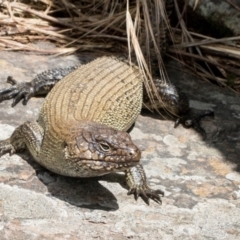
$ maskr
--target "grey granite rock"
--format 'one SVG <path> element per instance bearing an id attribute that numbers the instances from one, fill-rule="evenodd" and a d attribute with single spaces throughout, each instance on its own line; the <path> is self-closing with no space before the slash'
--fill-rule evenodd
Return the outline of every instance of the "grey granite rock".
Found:
<path id="1" fill-rule="evenodd" d="M 208 133 L 207 141 L 202 141 L 201 137 L 193 130 L 180 127 L 174 129 L 172 120 L 162 120 L 160 116 L 145 112 L 139 117 L 131 133 L 133 139 L 142 151 L 142 162 L 146 170 L 150 185 L 154 188 L 159 188 L 165 191 L 166 195 L 163 199 L 163 204 L 159 205 L 153 202 L 148 207 L 140 198 L 136 203 L 132 196 L 127 196 L 126 185 L 122 174 L 110 174 L 100 178 L 82 179 L 67 178 L 50 172 L 37 164 L 33 160 L 27 153 L 11 156 L 5 155 L 0 160 L 0 240 L 9 240 L 72 239 L 219 239 L 239 239 L 240 235 L 240 169 L 239 165 L 240 147 L 240 111 L 239 107 L 240 97 L 229 90 L 220 88 L 195 79 L 190 76 L 175 70 L 178 66 L 174 63 L 169 63 L 169 77 L 183 87 L 191 100 L 191 104 L 195 109 L 209 108 L 215 110 L 215 119 L 205 119 L 203 124 Z M 55 58 L 51 57 L 9 52 L 1 52 L 0 63 L 0 88 L 6 87 L 6 76 L 11 75 L 22 81 L 30 80 L 34 75 L 46 69 L 78 63 L 80 59 L 91 58 L 87 55 L 62 57 Z M 35 98 L 30 100 L 27 106 L 18 105 L 11 109 L 11 101 L 0 103 L 0 138 L 4 139 L 11 134 L 14 128 L 24 121 L 37 119 L 38 111 L 43 99 Z"/>
<path id="2" fill-rule="evenodd" d="M 226 27 L 231 30 L 234 34 L 235 35 L 239 35 L 240 33 L 240 1 L 238 0 L 225 1 L 213 0 L 204 0 L 198 1 L 194 0 L 189 0 L 189 4 L 193 9 L 197 1 L 197 8 L 194 10 L 217 26 L 220 26 L 222 23 L 222 27 Z M 231 2 L 232 4 L 229 3 Z"/>

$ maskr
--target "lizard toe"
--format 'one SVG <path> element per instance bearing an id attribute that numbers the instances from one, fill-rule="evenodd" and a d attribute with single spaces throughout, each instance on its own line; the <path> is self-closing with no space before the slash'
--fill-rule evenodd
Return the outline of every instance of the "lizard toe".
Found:
<path id="1" fill-rule="evenodd" d="M 10 142 L 10 139 L 8 139 L 0 141 L 0 157 L 7 153 L 9 153 L 11 155 L 15 153 L 15 149 L 14 148 Z"/>
<path id="2" fill-rule="evenodd" d="M 160 204 L 162 204 L 161 195 L 162 197 L 164 196 L 164 192 L 162 190 L 158 189 L 159 190 L 154 190 L 149 187 L 145 185 L 143 186 L 136 186 L 132 188 L 128 191 L 128 195 L 129 195 L 133 194 L 136 201 L 139 197 L 139 195 L 148 206 L 149 204 L 149 199 L 151 199 L 156 202 Z"/>

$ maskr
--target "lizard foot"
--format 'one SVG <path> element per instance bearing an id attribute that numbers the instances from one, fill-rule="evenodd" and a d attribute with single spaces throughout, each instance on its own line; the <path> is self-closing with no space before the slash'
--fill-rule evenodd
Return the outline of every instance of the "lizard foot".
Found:
<path id="1" fill-rule="evenodd" d="M 17 83 L 17 81 L 10 76 L 7 79 L 7 83 L 9 83 L 12 85 L 11 87 L 0 90 L 0 102 L 11 99 L 13 99 L 13 102 L 11 106 L 13 107 L 23 99 L 23 105 L 26 105 L 29 99 L 33 96 L 34 90 L 30 82 Z"/>
<path id="2" fill-rule="evenodd" d="M 147 185 L 147 181 L 146 177 L 145 172 L 142 165 L 141 164 L 137 164 L 136 166 L 130 168 L 125 171 L 126 175 L 126 181 L 129 187 L 128 195 L 133 194 L 134 194 L 135 201 L 136 200 L 137 200 L 139 196 L 140 196 L 147 205 L 149 205 L 149 199 L 151 199 L 160 204 L 162 203 L 160 195 L 164 196 L 164 192 L 160 190 L 153 190 Z"/>
<path id="3" fill-rule="evenodd" d="M 149 205 L 149 198 L 160 204 L 162 203 L 161 197 L 158 195 L 160 195 L 164 196 L 164 192 L 161 190 L 153 190 L 146 185 L 142 186 L 137 186 L 132 188 L 128 191 L 128 195 L 134 194 L 135 201 L 136 200 L 137 200 L 139 196 L 140 196 L 147 205 Z"/>
<path id="4" fill-rule="evenodd" d="M 194 111 L 190 111 L 183 116 L 182 118 L 178 118 L 175 123 L 174 128 L 175 128 L 181 123 L 186 128 L 192 128 L 196 130 L 196 131 L 202 135 L 203 140 L 206 139 L 206 134 L 205 130 L 201 127 L 201 119 L 207 116 L 214 118 L 214 112 L 210 110 L 205 110 L 207 111 L 204 111 L 199 114 L 195 113 Z"/>
<path id="5" fill-rule="evenodd" d="M 14 148 L 10 142 L 10 139 L 8 139 L 0 141 L 0 157 L 7 153 L 9 153 L 11 155 L 15 153 L 16 152 Z"/>

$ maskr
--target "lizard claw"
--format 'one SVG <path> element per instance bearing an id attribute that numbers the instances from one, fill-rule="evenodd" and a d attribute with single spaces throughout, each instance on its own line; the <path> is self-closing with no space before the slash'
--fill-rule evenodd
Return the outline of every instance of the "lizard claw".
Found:
<path id="1" fill-rule="evenodd" d="M 127 184 L 129 187 L 128 195 L 129 195 L 133 194 L 136 201 L 140 196 L 147 205 L 149 205 L 149 199 L 151 199 L 160 204 L 162 203 L 161 196 L 164 196 L 164 192 L 161 190 L 154 190 L 150 188 L 147 184 L 145 172 L 142 165 L 140 164 L 137 165 L 126 170 L 126 180 Z"/>
<path id="2" fill-rule="evenodd" d="M 7 140 L 1 140 L 0 143 L 0 157 L 7 153 L 10 153 L 8 154 L 13 155 L 15 152 L 15 150 L 10 141 L 10 139 L 5 139 Z"/>
<path id="3" fill-rule="evenodd" d="M 12 107 L 13 107 L 23 99 L 23 105 L 26 105 L 28 100 L 31 98 L 34 92 L 34 90 L 30 83 L 26 82 L 22 83 L 17 83 L 17 81 L 10 76 L 7 79 L 7 83 L 11 84 L 12 86 L 9 88 L 7 88 L 0 90 L 0 102 L 11 99 L 13 99 Z"/>
<path id="4" fill-rule="evenodd" d="M 7 81 L 7 83 L 11 84 L 13 87 L 13 85 L 17 85 L 17 81 L 11 76 L 8 76 Z"/>
<path id="5" fill-rule="evenodd" d="M 128 195 L 134 194 L 134 197 L 136 201 L 139 197 L 139 195 L 148 206 L 149 204 L 149 198 L 160 204 L 162 204 L 162 201 L 160 195 L 164 196 L 164 192 L 161 190 L 153 190 L 146 185 L 142 186 L 137 186 L 132 188 L 128 191 Z"/>
<path id="6" fill-rule="evenodd" d="M 196 130 L 196 131 L 202 135 L 202 139 L 205 140 L 206 138 L 206 134 L 205 130 L 201 127 L 201 119 L 207 116 L 214 118 L 214 112 L 211 110 L 202 111 L 202 112 L 198 114 L 191 110 L 186 113 L 185 114 L 182 118 L 178 118 L 175 122 L 174 128 L 175 128 L 181 123 L 186 128 L 192 128 Z"/>

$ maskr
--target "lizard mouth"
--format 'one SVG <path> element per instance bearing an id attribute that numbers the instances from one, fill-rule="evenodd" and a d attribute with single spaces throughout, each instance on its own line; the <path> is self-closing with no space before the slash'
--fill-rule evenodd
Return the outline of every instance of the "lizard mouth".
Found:
<path id="1" fill-rule="evenodd" d="M 84 166 L 86 169 L 87 172 L 87 169 L 95 172 L 99 174 L 101 172 L 106 173 L 110 172 L 125 171 L 125 170 L 138 164 L 139 161 L 118 162 L 111 161 L 97 160 L 96 160 L 82 160 L 81 162 Z"/>

